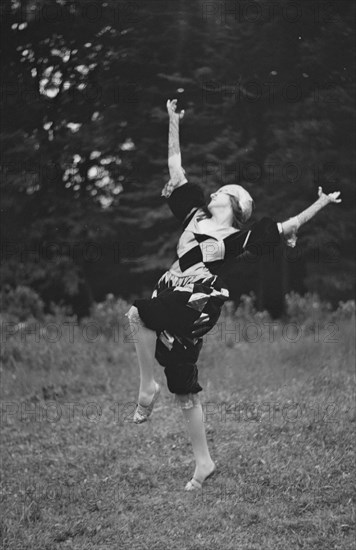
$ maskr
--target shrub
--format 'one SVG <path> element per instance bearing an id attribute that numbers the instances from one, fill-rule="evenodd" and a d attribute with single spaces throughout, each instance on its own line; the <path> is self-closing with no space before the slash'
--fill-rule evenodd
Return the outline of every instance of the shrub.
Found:
<path id="1" fill-rule="evenodd" d="M 241 296 L 239 304 L 233 316 L 239 320 L 243 320 L 251 322 L 259 323 L 266 322 L 270 320 L 270 314 L 266 311 L 257 311 L 256 306 L 256 296 L 253 291 L 248 295 L 244 294 Z"/>
<path id="2" fill-rule="evenodd" d="M 3 289 L 0 294 L 1 309 L 7 320 L 14 322 L 23 322 L 31 319 L 44 320 L 44 304 L 39 295 L 32 289 L 26 286 L 18 286 L 14 289 L 7 285 Z"/>
<path id="3" fill-rule="evenodd" d="M 293 291 L 285 295 L 286 307 L 286 314 L 290 322 L 303 324 L 309 321 L 314 321 L 324 319 L 330 316 L 332 308 L 330 303 L 321 301 L 319 297 L 316 293 L 306 293 L 303 297 Z"/>
<path id="4" fill-rule="evenodd" d="M 355 316 L 355 300 L 349 300 L 346 302 L 340 301 L 338 307 L 335 311 L 332 316 L 334 321 L 335 320 L 340 320 L 342 319 L 349 320 Z"/>
<path id="5" fill-rule="evenodd" d="M 91 308 L 90 317 L 82 320 L 82 324 L 92 323 L 96 324 L 100 329 L 102 334 L 109 339 L 114 338 L 116 333 L 117 336 L 120 326 L 122 326 L 125 320 L 124 314 L 129 310 L 130 304 L 121 298 L 115 298 L 113 294 L 108 294 L 103 302 L 93 304 Z"/>

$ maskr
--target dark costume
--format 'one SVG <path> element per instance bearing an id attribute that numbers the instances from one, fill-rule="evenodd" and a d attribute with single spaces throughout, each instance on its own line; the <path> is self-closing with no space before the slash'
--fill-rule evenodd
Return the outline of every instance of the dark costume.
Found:
<path id="1" fill-rule="evenodd" d="M 160 365 L 164 367 L 168 388 L 173 394 L 196 394 L 203 389 L 198 382 L 198 371 L 196 363 L 203 343 L 202 336 L 211 330 L 219 318 L 222 306 L 229 297 L 229 292 L 224 281 L 219 274 L 219 269 L 226 260 L 237 257 L 247 251 L 255 255 L 265 254 L 280 242 L 280 234 L 276 222 L 266 217 L 255 223 L 247 230 L 239 230 L 232 227 L 217 228 L 207 234 L 202 231 L 202 220 L 207 218 L 202 208 L 206 204 L 202 189 L 198 185 L 187 183 L 175 188 L 167 200 L 170 209 L 182 224 L 183 230 L 177 246 L 177 257 L 171 268 L 162 275 L 155 286 L 151 298 L 135 300 L 133 305 L 137 307 L 141 319 L 146 327 L 156 331 L 157 336 L 155 356 Z M 199 327 L 199 337 L 195 332 L 198 323 L 203 322 Z"/>

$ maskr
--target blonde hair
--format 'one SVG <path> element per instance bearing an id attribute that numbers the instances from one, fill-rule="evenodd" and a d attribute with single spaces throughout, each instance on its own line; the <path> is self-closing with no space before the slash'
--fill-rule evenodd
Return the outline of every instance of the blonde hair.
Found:
<path id="1" fill-rule="evenodd" d="M 254 200 L 249 201 L 248 205 L 242 210 L 239 200 L 233 195 L 229 195 L 232 207 L 233 213 L 233 221 L 232 226 L 237 229 L 241 229 L 251 216 L 253 210 L 255 206 Z"/>
<path id="2" fill-rule="evenodd" d="M 237 197 L 229 194 L 230 202 L 232 207 L 233 213 L 232 227 L 238 229 L 242 229 L 244 224 L 247 222 L 250 217 L 255 206 L 255 204 L 252 198 L 244 208 L 242 208 L 239 201 Z M 207 205 L 204 205 L 201 209 L 204 214 L 203 216 L 199 216 L 198 220 L 205 218 L 212 218 L 212 214 Z"/>

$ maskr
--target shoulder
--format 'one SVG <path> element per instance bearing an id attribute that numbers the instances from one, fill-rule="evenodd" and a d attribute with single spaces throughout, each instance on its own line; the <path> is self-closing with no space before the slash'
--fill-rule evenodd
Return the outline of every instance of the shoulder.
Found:
<path id="1" fill-rule="evenodd" d="M 270 246 L 275 246 L 279 244 L 281 240 L 279 229 L 276 221 L 271 218 L 266 216 L 257 221 L 251 226 L 248 240 L 244 247 L 251 252 L 257 254 L 264 254 L 268 252 Z"/>
<path id="2" fill-rule="evenodd" d="M 184 229 L 190 228 L 193 224 L 197 227 L 198 224 L 206 218 L 206 215 L 204 211 L 204 208 L 202 207 L 193 206 L 187 214 L 184 220 L 183 221 L 183 225 Z"/>
<path id="3" fill-rule="evenodd" d="M 194 209 L 205 206 L 205 199 L 203 191 L 199 185 L 187 182 L 186 182 L 173 190 L 172 194 L 167 198 L 167 202 L 174 215 L 182 222 L 186 220 Z"/>
<path id="4" fill-rule="evenodd" d="M 255 235 L 259 234 L 272 233 L 279 232 L 278 226 L 276 220 L 275 222 L 272 218 L 265 216 L 253 223 L 251 227 L 250 228 L 251 232 L 255 234 Z"/>
<path id="5" fill-rule="evenodd" d="M 205 197 L 202 188 L 197 184 L 186 181 L 174 189 L 171 194 L 167 199 L 168 203 L 189 201 L 193 200 L 197 201 L 202 205 L 204 202 Z"/>

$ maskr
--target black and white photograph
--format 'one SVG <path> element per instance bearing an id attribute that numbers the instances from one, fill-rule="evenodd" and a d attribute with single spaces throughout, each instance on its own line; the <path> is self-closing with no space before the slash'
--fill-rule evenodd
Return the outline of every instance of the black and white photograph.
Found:
<path id="1" fill-rule="evenodd" d="M 355 544 L 356 477 L 355 472 L 356 371 L 355 366 L 355 159 L 356 132 L 355 39 L 356 4 L 350 0 L 0 0 L 1 59 L 1 135 L 0 393 L 1 461 L 0 547 L 8 550 L 354 550 Z"/>

